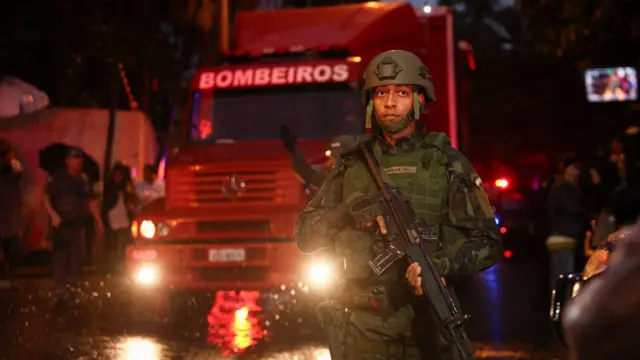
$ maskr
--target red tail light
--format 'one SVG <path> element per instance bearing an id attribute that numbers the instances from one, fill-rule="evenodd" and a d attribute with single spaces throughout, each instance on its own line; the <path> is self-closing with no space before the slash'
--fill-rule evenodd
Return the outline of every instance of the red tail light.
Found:
<path id="1" fill-rule="evenodd" d="M 509 181 L 507 179 L 503 178 L 500 178 L 495 181 L 495 186 L 502 189 L 506 189 L 509 185 Z"/>

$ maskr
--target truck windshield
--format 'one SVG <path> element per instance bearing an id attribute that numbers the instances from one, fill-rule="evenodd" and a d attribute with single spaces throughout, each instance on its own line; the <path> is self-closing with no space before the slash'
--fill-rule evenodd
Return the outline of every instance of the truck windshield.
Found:
<path id="1" fill-rule="evenodd" d="M 343 84 L 322 85 L 269 87 L 254 89 L 235 89 L 194 92 L 191 113 L 191 124 L 190 141 L 195 142 L 214 142 L 221 139 L 244 140 L 267 140 L 278 139 L 280 126 L 285 125 L 300 138 L 315 139 L 329 139 L 337 135 L 362 133 L 364 124 L 363 110 L 361 105 L 359 92 Z"/>

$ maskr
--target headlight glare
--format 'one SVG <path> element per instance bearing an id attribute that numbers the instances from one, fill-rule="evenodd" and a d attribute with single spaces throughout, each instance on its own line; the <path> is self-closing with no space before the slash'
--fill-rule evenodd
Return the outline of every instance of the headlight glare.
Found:
<path id="1" fill-rule="evenodd" d="M 315 263 L 311 265 L 309 276 L 309 281 L 314 284 L 324 284 L 329 282 L 331 275 L 331 271 L 330 267 L 326 264 L 322 263 Z"/>
<path id="2" fill-rule="evenodd" d="M 152 221 L 148 220 L 145 220 L 140 223 L 139 230 L 140 235 L 144 237 L 145 238 L 150 239 L 154 237 L 156 233 L 156 229 L 155 225 Z"/>
<path id="3" fill-rule="evenodd" d="M 156 283 L 158 279 L 158 274 L 157 269 L 151 266 L 144 266 L 139 268 L 135 276 L 135 279 L 138 284 L 145 285 L 152 285 Z"/>

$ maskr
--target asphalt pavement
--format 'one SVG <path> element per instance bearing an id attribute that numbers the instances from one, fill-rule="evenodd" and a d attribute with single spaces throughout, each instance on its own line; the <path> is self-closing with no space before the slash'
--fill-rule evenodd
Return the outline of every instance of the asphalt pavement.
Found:
<path id="1" fill-rule="evenodd" d="M 172 299 L 170 303 L 141 294 L 134 284 L 119 276 L 91 274 L 87 279 L 84 288 L 77 291 L 67 304 L 60 306 L 55 304 L 52 283 L 46 276 L 21 278 L 18 291 L 0 290 L 0 359 L 58 360 L 79 359 L 155 360 L 160 359 L 220 359 L 224 358 L 322 360 L 329 358 L 322 333 L 312 312 L 300 310 L 300 289 L 284 288 L 278 294 L 262 294 L 254 291 L 183 294 Z M 472 316 L 466 328 L 476 348 L 475 358 L 480 359 L 565 359 L 564 347 L 556 339 L 548 320 L 548 302 L 541 286 L 546 284 L 539 266 L 525 257 L 504 262 L 457 286 L 463 309 Z"/>

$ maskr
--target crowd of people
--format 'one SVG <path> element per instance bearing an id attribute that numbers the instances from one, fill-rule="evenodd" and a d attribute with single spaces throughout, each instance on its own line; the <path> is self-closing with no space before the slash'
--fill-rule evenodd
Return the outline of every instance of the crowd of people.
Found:
<path id="1" fill-rule="evenodd" d="M 44 206 L 49 216 L 50 224 L 46 240 L 51 242 L 53 252 L 52 259 L 53 277 L 60 294 L 64 296 L 69 285 L 73 285 L 79 278 L 83 265 L 93 265 L 93 250 L 96 249 L 104 266 L 109 270 L 117 270 L 124 260 L 126 244 L 131 241 L 130 230 L 135 213 L 155 200 L 164 196 L 164 183 L 157 178 L 157 168 L 153 165 L 145 165 L 142 178 L 134 181 L 131 167 L 121 162 L 116 162 L 106 177 L 101 191 L 97 191 L 100 187 L 93 184 L 84 171 L 83 165 L 85 154 L 81 148 L 69 147 L 61 161 L 65 164 L 51 174 L 44 190 Z M 0 239 L 2 246 L 5 268 L 5 277 L 10 287 L 15 287 L 13 270 L 20 257 L 17 250 L 26 239 L 22 239 L 26 218 L 20 179 L 23 172 L 22 166 L 16 158 L 14 150 L 8 141 L 0 139 L 0 197 L 4 200 L 0 212 Z"/>
<path id="2" fill-rule="evenodd" d="M 566 157 L 561 161 L 560 174 L 549 188 L 543 210 L 545 214 L 547 229 L 546 246 L 549 251 L 550 285 L 553 289 L 558 275 L 576 272 L 580 270 L 591 250 L 599 245 L 618 228 L 635 223 L 640 215 L 640 166 L 638 162 L 638 147 L 640 143 L 640 136 L 638 127 L 629 127 L 624 134 L 612 141 L 610 153 L 601 152 L 596 160 L 586 164 L 573 157 Z"/>

